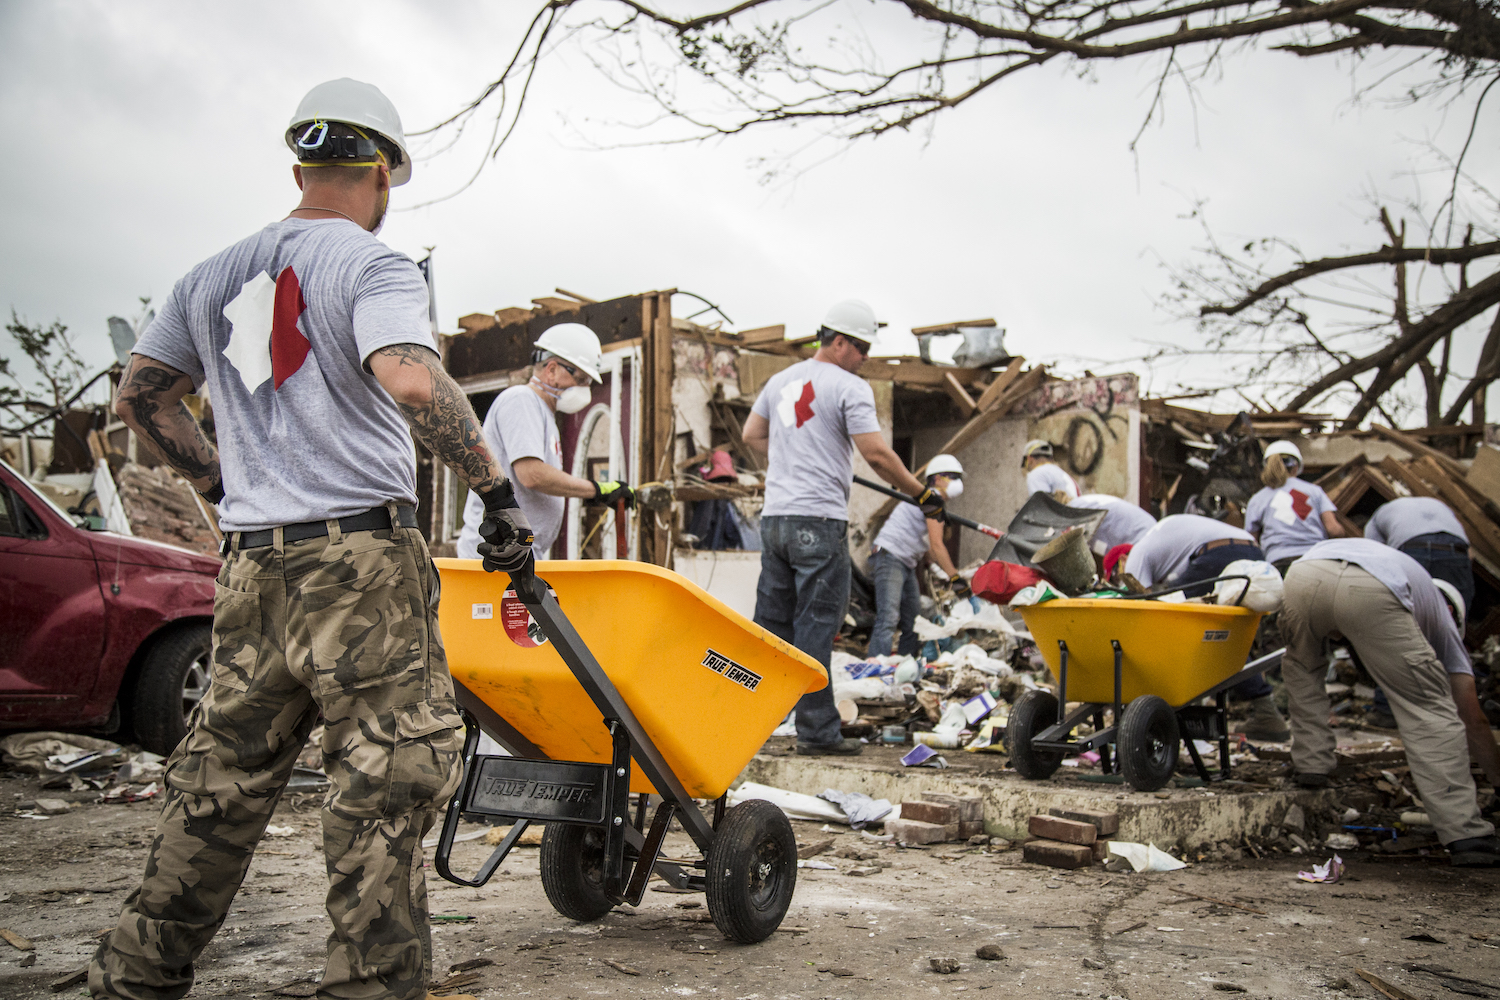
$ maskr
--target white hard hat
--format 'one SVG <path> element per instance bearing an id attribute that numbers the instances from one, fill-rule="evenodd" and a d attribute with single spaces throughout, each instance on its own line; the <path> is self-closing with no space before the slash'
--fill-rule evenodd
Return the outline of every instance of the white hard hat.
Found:
<path id="1" fill-rule="evenodd" d="M 1466 616 L 1466 608 L 1464 599 L 1456 587 L 1448 581 L 1434 578 L 1433 582 L 1452 608 L 1455 620 L 1460 633 L 1464 632 Z"/>
<path id="2" fill-rule="evenodd" d="M 1289 441 L 1276 441 L 1265 450 L 1264 455 L 1268 458 L 1274 455 L 1287 455 L 1295 459 L 1299 465 L 1303 464 L 1302 455 L 1297 445 Z"/>
<path id="3" fill-rule="evenodd" d="M 931 459 L 927 464 L 925 470 L 925 475 L 929 476 L 941 474 L 961 476 L 965 473 L 960 462 L 952 454 L 939 454 Z"/>
<path id="4" fill-rule="evenodd" d="M 338 122 L 375 132 L 396 146 L 400 152 L 400 163 L 390 164 L 392 186 L 404 185 L 411 176 L 411 160 L 399 115 L 390 101 L 376 86 L 347 78 L 341 78 L 318 84 L 303 97 L 288 127 L 284 141 L 294 153 L 298 152 L 297 142 L 304 127 L 317 122 Z"/>
<path id="5" fill-rule="evenodd" d="M 602 365 L 602 353 L 599 339 L 588 327 L 577 323 L 564 323 L 548 327 L 535 342 L 535 350 L 548 352 L 579 368 L 595 382 L 601 381 L 599 370 Z"/>
<path id="6" fill-rule="evenodd" d="M 1032 439 L 1023 446 L 1022 461 L 1023 466 L 1029 457 L 1042 457 L 1049 458 L 1053 457 L 1053 445 L 1045 439 Z"/>
<path id="7" fill-rule="evenodd" d="M 873 342 L 877 335 L 879 324 L 871 307 L 861 300 L 850 299 L 838 303 L 829 309 L 822 324 L 823 328 L 869 343 Z"/>

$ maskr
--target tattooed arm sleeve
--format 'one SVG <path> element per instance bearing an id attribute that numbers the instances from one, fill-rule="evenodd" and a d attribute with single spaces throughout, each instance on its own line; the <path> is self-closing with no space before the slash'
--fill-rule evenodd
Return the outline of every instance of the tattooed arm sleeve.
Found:
<path id="1" fill-rule="evenodd" d="M 218 453 L 181 399 L 194 389 L 188 375 L 159 361 L 140 354 L 133 354 L 121 377 L 114 408 L 117 415 L 138 435 L 152 442 L 160 451 L 168 464 L 202 493 L 211 493 L 222 482 Z"/>
<path id="2" fill-rule="evenodd" d="M 429 348 L 414 344 L 395 344 L 376 350 L 368 359 L 369 370 L 393 398 L 418 439 L 432 453 L 452 469 L 465 484 L 476 493 L 483 494 L 501 485 L 505 480 L 484 439 L 480 422 L 462 389 L 442 367 L 438 355 Z"/>

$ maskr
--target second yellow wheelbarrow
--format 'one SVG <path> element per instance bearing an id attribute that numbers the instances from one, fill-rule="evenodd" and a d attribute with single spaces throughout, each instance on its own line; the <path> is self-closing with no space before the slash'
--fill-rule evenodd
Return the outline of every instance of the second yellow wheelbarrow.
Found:
<path id="1" fill-rule="evenodd" d="M 777 806 L 756 799 L 725 809 L 726 789 L 802 695 L 827 685 L 827 674 L 815 660 L 746 619 L 677 574 L 640 562 L 599 560 L 542 562 L 510 576 L 484 572 L 478 560 L 438 560 L 443 590 L 439 619 L 456 693 L 468 721 L 463 783 L 450 804 L 433 862 L 440 876 L 459 884 L 478 887 L 487 881 L 530 823 L 545 822 L 540 859 L 542 885 L 555 910 L 575 920 L 595 920 L 620 903 L 638 905 L 653 872 L 677 888 L 705 891 L 709 914 L 723 935 L 738 942 L 758 942 L 773 933 L 787 911 L 796 882 L 797 847 L 790 823 Z M 472 880 L 454 874 L 450 862 L 457 824 L 464 813 L 512 819 L 512 829 Z M 674 818 L 692 839 L 698 858 L 663 860 L 661 846 Z M 476 754 L 480 730 L 497 741 L 510 756 Z M 711 820 L 694 799 L 712 802 Z"/>
<path id="2" fill-rule="evenodd" d="M 1226 575 L 1211 581 L 1197 581 L 1129 597 L 1060 599 L 1018 609 L 1058 684 L 1058 693 L 1032 689 L 1017 699 L 1010 713 L 1005 742 L 1013 766 L 1026 779 L 1050 778 L 1066 755 L 1097 749 L 1105 774 L 1115 770 L 1136 790 L 1153 791 L 1164 787 L 1177 769 L 1179 743 L 1184 743 L 1198 773 L 1206 781 L 1223 780 L 1231 774 L 1226 705 L 1228 689 L 1281 663 L 1283 649 L 1246 663 L 1262 614 L 1243 607 L 1156 601 L 1148 599 L 1223 580 L 1248 580 L 1248 576 Z M 1218 773 L 1208 771 L 1193 741 L 1218 741 Z M 1092 721 L 1092 734 L 1075 740 L 1071 734 L 1084 721 Z M 1112 712 L 1112 725 L 1105 726 L 1105 710 Z"/>

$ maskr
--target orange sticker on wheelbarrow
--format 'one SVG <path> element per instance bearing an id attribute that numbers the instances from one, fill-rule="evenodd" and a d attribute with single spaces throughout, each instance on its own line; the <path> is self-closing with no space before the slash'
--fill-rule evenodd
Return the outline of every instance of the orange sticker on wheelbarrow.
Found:
<path id="1" fill-rule="evenodd" d="M 520 601 L 513 590 L 504 591 L 500 607 L 500 616 L 503 628 L 506 634 L 515 644 L 524 648 L 532 648 L 545 644 L 548 640 L 538 624 L 531 616 L 524 603 Z"/>
<path id="2" fill-rule="evenodd" d="M 710 648 L 706 652 L 702 665 L 750 691 L 754 692 L 762 679 L 760 675 L 737 663 Z"/>

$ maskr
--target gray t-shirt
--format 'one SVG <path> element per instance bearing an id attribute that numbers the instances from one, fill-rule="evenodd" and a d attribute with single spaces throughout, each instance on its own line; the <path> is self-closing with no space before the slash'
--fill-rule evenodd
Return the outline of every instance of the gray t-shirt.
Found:
<path id="1" fill-rule="evenodd" d="M 906 566 L 914 568 L 930 548 L 930 538 L 927 526 L 928 520 L 917 506 L 903 502 L 897 504 L 873 542 L 875 548 L 890 553 Z"/>
<path id="2" fill-rule="evenodd" d="M 1092 545 L 1094 551 L 1102 556 L 1118 545 L 1127 544 L 1133 545 L 1157 525 L 1157 520 L 1147 511 L 1118 497 L 1104 494 L 1086 494 L 1072 501 L 1069 506 L 1081 508 L 1103 510 L 1107 512 L 1095 534 Z"/>
<path id="3" fill-rule="evenodd" d="M 1228 537 L 1254 546 L 1254 539 L 1248 532 L 1217 520 L 1199 515 L 1183 514 L 1165 517 L 1142 536 L 1129 553 L 1126 570 L 1145 586 L 1150 587 L 1174 581 L 1186 567 L 1194 552 L 1206 543 Z"/>
<path id="4" fill-rule="evenodd" d="M 1246 510 L 1246 529 L 1258 536 L 1267 561 L 1273 562 L 1302 555 L 1312 546 L 1328 537 L 1321 515 L 1337 509 L 1322 488 L 1293 476 L 1279 489 L 1264 487 L 1251 497 Z"/>
<path id="5" fill-rule="evenodd" d="M 852 435 L 880 431 L 872 389 L 866 381 L 833 364 L 808 358 L 778 373 L 767 382 L 751 411 L 769 421 L 769 466 L 767 470 L 763 516 L 798 515 L 847 521 L 852 477 Z"/>
<path id="6" fill-rule="evenodd" d="M 1468 542 L 1467 534 L 1452 510 L 1440 499 L 1424 497 L 1405 497 L 1392 500 L 1380 506 L 1365 526 L 1364 533 L 1365 538 L 1399 549 L 1412 539 L 1427 534 L 1446 533 Z"/>
<path id="7" fill-rule="evenodd" d="M 1056 464 L 1048 462 L 1040 465 L 1029 471 L 1026 478 L 1028 495 L 1040 492 L 1050 493 L 1060 491 L 1067 495 L 1071 501 L 1079 496 L 1080 490 L 1075 480 Z"/>
<path id="8" fill-rule="evenodd" d="M 285 220 L 271 225 L 194 267 L 175 287 L 133 350 L 189 374 L 196 389 L 207 385 L 212 402 L 226 497 L 219 505 L 221 527 L 232 532 L 352 515 L 392 501 L 416 504 L 414 447 L 408 426 L 391 397 L 363 365 L 374 351 L 395 344 L 417 344 L 436 350 L 428 318 L 428 288 L 414 263 L 348 220 Z"/>
<path id="9" fill-rule="evenodd" d="M 559 533 L 565 509 L 566 498 L 547 495 L 525 487 L 513 474 L 512 463 L 523 458 L 536 458 L 555 469 L 562 469 L 559 432 L 554 413 L 529 385 L 511 386 L 499 394 L 491 405 L 483 423 L 485 437 L 504 473 L 512 481 L 519 506 L 525 513 L 535 535 L 533 551 L 537 558 L 545 558 Z M 479 527 L 484 515 L 483 504 L 477 494 L 471 493 L 466 502 L 463 527 L 455 549 L 459 558 L 478 558 Z"/>
<path id="10" fill-rule="evenodd" d="M 1415 560 L 1403 552 L 1367 538 L 1340 538 L 1326 540 L 1311 547 L 1298 561 L 1323 560 L 1344 561 L 1358 566 L 1385 585 L 1403 606 L 1412 613 L 1417 624 L 1449 674 L 1473 674 L 1473 667 L 1448 607 L 1428 572 Z"/>

